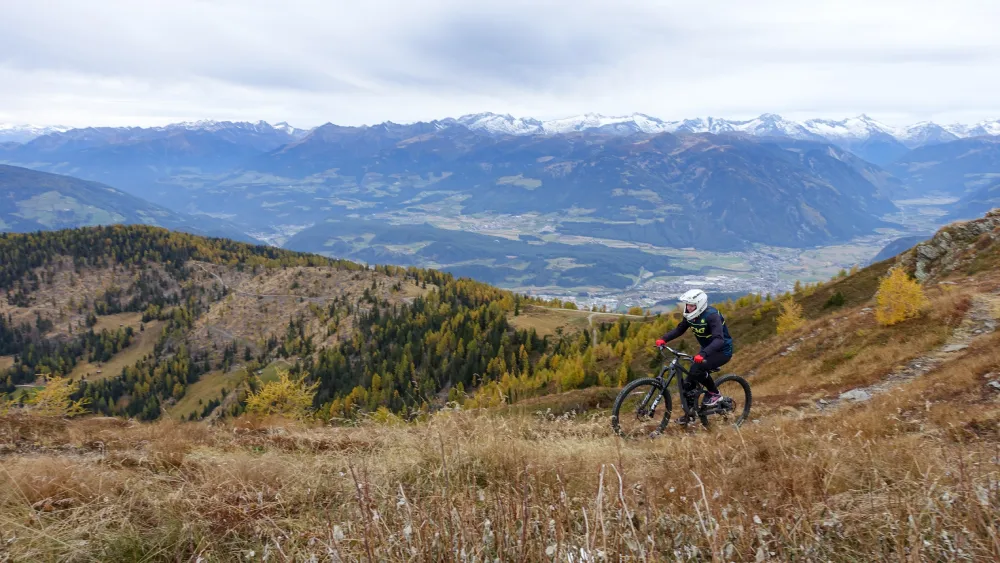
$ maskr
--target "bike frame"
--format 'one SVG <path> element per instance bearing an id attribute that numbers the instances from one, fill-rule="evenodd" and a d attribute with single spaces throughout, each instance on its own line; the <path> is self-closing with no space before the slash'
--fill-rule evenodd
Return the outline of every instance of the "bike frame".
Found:
<path id="1" fill-rule="evenodd" d="M 653 401 L 649 408 L 650 413 L 654 412 L 664 394 L 669 392 L 670 383 L 676 378 L 681 407 L 682 411 L 687 415 L 705 416 L 724 412 L 718 407 L 699 412 L 695 410 L 699 397 L 707 392 L 700 382 L 696 382 L 690 402 L 684 391 L 684 384 L 691 375 L 689 370 L 680 363 L 681 358 L 693 361 L 693 357 L 664 345 L 663 348 L 674 354 L 673 360 L 668 364 L 663 365 L 659 373 L 654 379 L 664 382 L 660 392 Z M 651 397 L 647 396 L 641 404 L 646 405 Z M 664 374 L 669 372 L 669 377 L 664 380 Z"/>

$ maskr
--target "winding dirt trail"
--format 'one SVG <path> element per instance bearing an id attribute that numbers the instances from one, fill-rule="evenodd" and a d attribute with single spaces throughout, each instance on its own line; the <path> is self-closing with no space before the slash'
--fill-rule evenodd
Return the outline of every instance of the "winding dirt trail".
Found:
<path id="1" fill-rule="evenodd" d="M 838 398 L 831 401 L 820 400 L 816 405 L 821 411 L 828 412 L 847 404 L 865 402 L 880 394 L 886 393 L 904 384 L 929 372 L 954 357 L 956 353 L 968 348 L 971 342 L 977 338 L 995 332 L 998 324 L 997 318 L 1000 311 L 1000 294 L 992 293 L 975 295 L 970 309 L 959 326 L 955 329 L 950 339 L 944 345 L 929 353 L 912 360 L 904 367 L 894 372 L 887 377 L 873 384 L 852 389 L 840 394 Z"/>

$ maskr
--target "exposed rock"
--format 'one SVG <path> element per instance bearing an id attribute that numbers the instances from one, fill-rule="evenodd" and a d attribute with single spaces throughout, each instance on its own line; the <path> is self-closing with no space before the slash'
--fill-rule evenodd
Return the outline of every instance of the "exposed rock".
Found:
<path id="1" fill-rule="evenodd" d="M 954 352 L 966 349 L 969 346 L 966 344 L 953 344 L 945 346 L 940 350 L 943 352 Z"/>
<path id="2" fill-rule="evenodd" d="M 855 389 L 841 394 L 839 398 L 842 400 L 851 400 L 859 402 L 866 401 L 871 398 L 871 394 L 865 390 L 859 389 Z"/>
<path id="3" fill-rule="evenodd" d="M 942 228 L 929 240 L 919 244 L 909 251 L 899 256 L 899 262 L 910 271 L 914 272 L 914 276 L 921 282 L 946 274 L 958 268 L 965 260 L 974 257 L 980 236 L 987 233 L 995 241 L 1000 239 L 997 233 L 1000 229 L 1000 209 L 993 209 L 980 219 L 954 223 Z"/>
<path id="4" fill-rule="evenodd" d="M 1000 381 L 993 380 L 988 383 L 988 385 L 992 388 L 997 391 L 1000 391 Z"/>

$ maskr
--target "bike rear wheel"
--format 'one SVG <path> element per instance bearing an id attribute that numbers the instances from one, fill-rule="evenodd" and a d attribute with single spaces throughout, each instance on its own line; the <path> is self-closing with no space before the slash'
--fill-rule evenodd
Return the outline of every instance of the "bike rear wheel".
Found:
<path id="1" fill-rule="evenodd" d="M 716 379 L 715 383 L 723 397 L 724 411 L 716 415 L 726 424 L 738 427 L 744 423 L 749 415 L 752 402 L 752 395 L 749 383 L 740 376 L 729 374 Z M 706 417 L 703 417 L 703 424 L 707 425 Z"/>
<path id="2" fill-rule="evenodd" d="M 662 432 L 668 423 L 672 407 L 670 394 L 663 381 L 651 378 L 645 378 L 630 382 L 621 391 L 615 401 L 612 411 L 611 425 L 617 435 L 628 438 L 646 436 Z"/>

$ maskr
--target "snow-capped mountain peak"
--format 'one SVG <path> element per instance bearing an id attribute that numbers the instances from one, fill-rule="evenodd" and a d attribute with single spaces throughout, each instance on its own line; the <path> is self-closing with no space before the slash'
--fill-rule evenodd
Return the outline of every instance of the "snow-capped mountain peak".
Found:
<path id="1" fill-rule="evenodd" d="M 508 114 L 501 115 L 487 112 L 483 113 L 466 115 L 457 119 L 458 123 L 473 130 L 480 130 L 495 134 L 519 135 L 536 134 L 542 132 L 542 123 L 536 119 L 515 118 Z"/>
<path id="2" fill-rule="evenodd" d="M 294 137 L 296 137 L 304 134 L 308 131 L 299 129 L 292 126 L 286 122 L 282 121 L 273 125 L 273 128 L 277 130 L 282 131 Z"/>
<path id="3" fill-rule="evenodd" d="M 460 117 L 456 121 L 460 124 L 471 129 L 506 135 L 561 134 L 606 128 L 625 133 L 633 132 L 656 133 L 671 131 L 675 128 L 670 123 L 639 113 L 626 116 L 607 116 L 596 113 L 591 113 L 543 121 L 529 118 L 516 118 L 508 114 L 480 113 Z"/>
<path id="4" fill-rule="evenodd" d="M 731 130 L 747 133 L 756 136 L 785 136 L 798 139 L 807 139 L 812 138 L 816 136 L 799 123 L 785 119 L 778 114 L 765 113 L 754 119 L 740 122 L 730 122 Z"/>
<path id="5" fill-rule="evenodd" d="M 584 131 L 601 128 L 624 132 L 658 133 L 672 131 L 676 128 L 674 124 L 640 113 L 635 113 L 625 116 L 607 116 L 596 113 L 587 113 L 582 115 L 550 120 L 543 123 L 544 133 L 555 134 Z"/>
<path id="6" fill-rule="evenodd" d="M 163 130 L 173 130 L 177 129 L 194 130 L 199 130 L 213 132 L 236 129 L 255 132 L 272 131 L 277 129 L 264 121 L 250 122 L 217 121 L 215 120 L 199 120 L 195 121 L 183 122 L 170 124 L 160 129 Z"/>
<path id="7" fill-rule="evenodd" d="M 164 127 L 153 128 L 162 131 L 186 130 L 191 131 L 203 131 L 215 133 L 231 131 L 240 131 L 258 134 L 284 133 L 294 138 L 299 138 L 305 135 L 308 131 L 294 128 L 285 121 L 274 125 L 262 120 L 256 122 L 203 120 L 197 120 L 170 124 Z"/>
<path id="8" fill-rule="evenodd" d="M 946 128 L 929 121 L 923 121 L 907 127 L 902 127 L 897 129 L 894 136 L 902 143 L 909 148 L 913 148 L 929 144 L 934 144 L 952 141 L 958 139 L 958 135 Z"/>
<path id="9" fill-rule="evenodd" d="M 809 132 L 827 139 L 865 139 L 875 135 L 885 134 L 886 135 L 895 136 L 896 132 L 893 128 L 869 117 L 865 113 L 857 116 L 838 121 L 823 119 L 814 119 L 806 121 L 802 124 Z"/>
<path id="10" fill-rule="evenodd" d="M 966 127 L 962 136 L 1000 136 L 1000 119 L 993 120 L 985 120 L 978 123 L 974 126 Z"/>
<path id="11" fill-rule="evenodd" d="M 41 136 L 53 133 L 62 133 L 70 130 L 70 127 L 60 126 L 40 126 L 25 124 L 12 124 L 0 123 L 0 142 L 9 142 L 24 143 Z"/>

